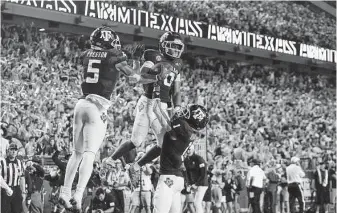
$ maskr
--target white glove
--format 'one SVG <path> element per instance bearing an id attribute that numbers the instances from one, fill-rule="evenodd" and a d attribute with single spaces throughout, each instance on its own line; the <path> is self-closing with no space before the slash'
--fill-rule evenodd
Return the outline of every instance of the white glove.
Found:
<path id="1" fill-rule="evenodd" d="M 175 113 L 182 111 L 182 107 L 180 106 L 176 106 L 173 110 L 173 114 L 177 114 Z"/>
<path id="2" fill-rule="evenodd" d="M 136 83 L 140 81 L 141 77 L 139 74 L 134 74 L 130 76 L 129 77 L 129 82 L 132 83 Z"/>

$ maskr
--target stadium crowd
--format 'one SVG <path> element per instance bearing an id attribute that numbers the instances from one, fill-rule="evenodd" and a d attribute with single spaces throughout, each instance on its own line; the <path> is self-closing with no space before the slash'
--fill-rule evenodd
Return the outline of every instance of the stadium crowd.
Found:
<path id="1" fill-rule="evenodd" d="M 221 158 L 228 169 L 247 169 L 251 159 L 259 159 L 266 170 L 273 168 L 277 163 L 286 166 L 291 157 L 296 156 L 302 159 L 302 168 L 316 170 L 317 160 L 323 158 L 331 167 L 335 169 L 336 153 L 336 129 L 335 125 L 336 105 L 335 92 L 329 89 L 337 87 L 335 82 L 324 75 L 311 76 L 294 72 L 287 72 L 281 69 L 268 66 L 252 65 L 214 59 L 202 56 L 193 58 L 186 57 L 182 73 L 182 91 L 184 104 L 194 102 L 206 106 L 212 116 L 206 132 L 200 134 L 196 140 L 203 144 L 207 139 L 208 145 L 207 164 L 212 165 Z M 77 100 L 80 96 L 81 67 L 76 63 L 82 50 L 87 46 L 85 37 L 40 31 L 33 23 L 20 26 L 1 24 L 1 127 L 4 137 L 11 143 L 16 143 L 19 149 L 19 155 L 30 158 L 35 155 L 52 155 L 57 150 L 65 155 L 71 150 L 72 130 L 72 111 Z M 134 107 L 142 89 L 140 85 L 129 85 L 123 77 L 112 100 L 114 107 L 109 112 L 108 136 L 101 153 L 97 158 L 98 163 L 107 155 L 105 147 L 113 148 L 129 139 L 132 128 Z M 278 28 L 265 29 L 270 33 L 292 36 L 288 39 L 305 38 L 304 33 L 308 33 L 306 43 L 312 43 L 323 46 L 332 45 L 335 39 L 329 32 L 331 26 L 323 21 L 321 26 L 326 33 L 311 35 L 307 28 L 291 27 L 299 30 L 298 34 L 288 34 L 289 31 Z M 266 17 L 273 7 L 279 13 L 283 13 L 275 5 L 269 10 L 264 10 L 268 3 L 251 3 L 262 10 L 264 19 L 256 19 L 254 23 L 246 25 L 247 30 L 253 30 L 248 26 L 276 26 L 274 22 Z M 230 2 L 216 3 L 199 3 L 199 7 L 208 10 L 224 7 Z M 226 23 L 226 16 L 221 16 L 221 20 L 208 14 L 209 21 L 229 24 L 233 26 L 245 26 L 244 24 Z M 298 13 L 308 15 L 301 6 L 295 6 L 299 9 L 294 17 L 300 17 Z M 242 8 L 250 2 L 233 2 Z M 170 12 L 170 2 L 165 2 L 166 7 Z M 315 17 L 303 19 L 305 20 L 318 21 Z M 295 4 L 278 2 L 277 4 Z M 231 20 L 236 20 L 231 13 Z M 259 32 L 263 29 L 254 29 Z M 312 34 L 316 29 L 312 28 Z"/>
<path id="2" fill-rule="evenodd" d="M 336 38 L 335 29 L 336 23 L 335 18 L 329 16 L 324 12 L 311 11 L 309 3 L 301 2 L 282 1 L 278 2 L 266 1 L 194 1 L 148 1 L 130 2 L 126 1 L 118 4 L 135 7 L 148 11 L 167 14 L 192 20 L 196 20 L 204 23 L 230 27 L 229 28 L 250 32 L 277 37 L 302 43 L 315 45 L 331 49 L 336 49 Z"/>

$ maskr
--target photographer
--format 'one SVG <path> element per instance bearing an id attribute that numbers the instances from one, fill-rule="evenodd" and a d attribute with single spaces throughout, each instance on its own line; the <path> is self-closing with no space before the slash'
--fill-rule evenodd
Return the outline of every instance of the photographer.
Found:
<path id="1" fill-rule="evenodd" d="M 45 172 L 44 171 L 41 165 L 41 161 L 38 157 L 34 156 L 32 160 L 27 162 L 26 167 L 25 175 L 27 186 L 27 195 L 26 202 L 29 212 L 34 213 L 39 213 L 43 212 L 43 180 Z"/>
<path id="2" fill-rule="evenodd" d="M 107 193 L 104 189 L 100 188 L 98 188 L 96 192 L 96 195 L 92 202 L 92 213 L 120 213 L 121 211 L 117 208 L 115 206 L 115 199 L 112 195 L 111 193 Z"/>

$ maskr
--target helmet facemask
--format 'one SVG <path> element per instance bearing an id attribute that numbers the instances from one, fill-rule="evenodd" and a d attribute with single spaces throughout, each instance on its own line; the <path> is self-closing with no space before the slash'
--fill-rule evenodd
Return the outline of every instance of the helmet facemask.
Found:
<path id="1" fill-rule="evenodd" d="M 163 49 L 165 50 L 165 54 L 173 58 L 180 58 L 184 50 L 184 45 L 181 40 L 176 39 L 175 41 L 164 41 L 162 44 Z"/>
<path id="2" fill-rule="evenodd" d="M 118 50 L 121 50 L 121 45 L 118 35 L 116 39 L 115 39 L 111 42 L 111 46 Z"/>
<path id="3" fill-rule="evenodd" d="M 177 112 L 176 112 L 174 116 L 177 118 L 183 118 L 188 119 L 190 116 L 190 112 L 189 107 L 182 107 L 182 109 Z"/>

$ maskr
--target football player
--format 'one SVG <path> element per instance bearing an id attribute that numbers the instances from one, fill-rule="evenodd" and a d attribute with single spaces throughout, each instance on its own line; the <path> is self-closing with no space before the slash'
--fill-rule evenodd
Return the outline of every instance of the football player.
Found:
<path id="1" fill-rule="evenodd" d="M 181 191 L 184 187 L 184 180 L 181 168 L 183 161 L 183 156 L 185 153 L 193 143 L 191 139 L 192 134 L 206 127 L 209 120 L 209 115 L 205 108 L 199 105 L 191 105 L 186 108 L 174 114 L 171 120 L 160 123 L 167 131 L 164 135 L 164 137 L 161 151 L 152 156 L 152 158 L 142 158 L 137 162 L 139 166 L 143 166 L 151 161 L 160 155 L 160 175 L 156 190 L 154 197 L 154 212 L 159 213 L 175 213 L 181 211 Z"/>
<path id="2" fill-rule="evenodd" d="M 181 103 L 180 84 L 180 75 L 179 71 L 181 68 L 182 62 L 180 58 L 184 50 L 184 44 L 179 34 L 174 32 L 165 32 L 161 37 L 159 43 L 159 50 L 155 50 L 149 49 L 144 52 L 142 58 L 145 61 L 141 68 L 141 75 L 157 75 L 160 73 L 167 73 L 166 78 L 158 79 L 158 82 L 150 84 L 144 84 L 144 93 L 138 101 L 136 108 L 136 115 L 132 132 L 131 141 L 129 141 L 120 145 L 111 157 L 115 160 L 123 156 L 131 150 L 141 145 L 145 140 L 150 128 L 153 130 L 157 140 L 157 146 L 154 146 L 146 155 L 150 154 L 150 155 L 160 149 L 165 131 L 160 124 L 160 120 L 169 120 L 168 103 L 173 102 L 175 111 L 179 111 Z M 156 116 L 154 113 L 154 103 L 158 101 L 161 103 L 156 106 L 160 109 L 161 116 Z M 127 163 L 134 161 L 129 159 Z"/>
<path id="3" fill-rule="evenodd" d="M 73 135 L 74 150 L 67 165 L 64 184 L 61 188 L 59 199 L 60 204 L 68 209 L 77 210 L 81 210 L 81 203 L 83 192 L 92 173 L 95 155 L 102 143 L 105 136 L 107 125 L 107 111 L 110 106 L 110 97 L 119 78 L 120 72 L 137 82 L 144 83 L 153 83 L 162 77 L 157 75 L 156 79 L 146 79 L 138 74 L 138 71 L 127 65 L 126 56 L 121 50 L 121 46 L 119 36 L 109 27 L 103 26 L 94 30 L 90 36 L 91 48 L 81 55 L 81 61 L 83 68 L 84 79 L 81 85 L 83 96 L 77 103 L 74 110 Z M 71 198 L 71 188 L 76 172 L 79 168 L 79 178 L 76 190 Z"/>

